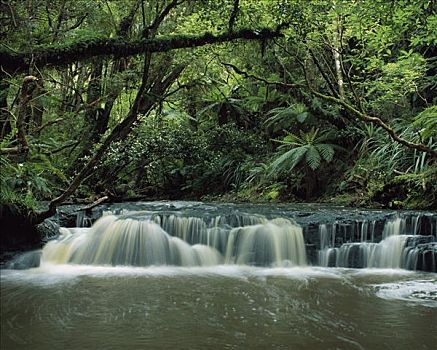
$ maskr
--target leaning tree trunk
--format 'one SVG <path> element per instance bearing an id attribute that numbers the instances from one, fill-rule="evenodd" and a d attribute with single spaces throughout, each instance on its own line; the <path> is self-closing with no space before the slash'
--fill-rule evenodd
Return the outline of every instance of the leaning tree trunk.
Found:
<path id="1" fill-rule="evenodd" d="M 52 200 L 49 204 L 49 209 L 34 216 L 33 221 L 36 225 L 56 213 L 56 208 L 66 200 L 69 196 L 73 194 L 83 181 L 88 177 L 98 164 L 107 150 L 115 141 L 119 140 L 127 135 L 138 120 L 139 116 L 146 114 L 162 99 L 166 91 L 179 76 L 185 67 L 185 65 L 178 65 L 167 75 L 160 80 L 155 82 L 147 91 L 148 86 L 147 81 L 148 74 L 144 71 L 141 85 L 139 88 L 132 106 L 128 114 L 122 122 L 118 124 L 106 138 L 101 145 L 87 163 L 74 178 L 66 190 L 60 195 Z M 144 69 L 149 69 L 146 61 Z"/>

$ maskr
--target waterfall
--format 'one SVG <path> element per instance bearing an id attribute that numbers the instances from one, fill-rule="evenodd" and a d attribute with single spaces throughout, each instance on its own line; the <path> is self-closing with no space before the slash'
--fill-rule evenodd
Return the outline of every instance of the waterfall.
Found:
<path id="1" fill-rule="evenodd" d="M 112 215 L 106 215 L 99 219 L 92 227 L 72 230 L 63 228 L 61 237 L 57 240 L 51 241 L 43 248 L 41 262 L 56 264 L 120 265 L 139 266 L 162 265 L 189 266 L 206 266 L 224 264 L 240 264 L 262 266 L 283 266 L 306 265 L 305 245 L 301 228 L 285 218 L 269 220 L 256 216 L 236 219 L 236 215 L 230 220 L 221 217 L 217 217 L 207 222 L 200 218 L 192 217 L 180 217 L 175 215 L 144 217 L 119 217 Z M 235 224 L 250 223 L 246 226 L 230 227 L 229 223 Z"/>
<path id="2" fill-rule="evenodd" d="M 404 218 L 395 218 L 394 220 L 388 221 L 385 224 L 382 236 L 383 240 L 390 236 L 397 235 L 402 235 L 406 234 L 406 219 Z"/>
<path id="3" fill-rule="evenodd" d="M 76 227 L 89 227 L 92 225 L 92 221 L 86 214 L 84 210 L 81 210 L 77 212 L 76 217 Z"/>
<path id="4" fill-rule="evenodd" d="M 388 237 L 379 243 L 360 242 L 356 243 L 346 243 L 338 248 L 326 248 L 319 252 L 319 262 L 321 266 L 329 267 L 330 266 L 360 268 L 367 267 L 390 268 L 400 268 L 408 266 L 407 260 L 407 254 L 405 251 L 405 243 L 410 236 L 406 235 L 394 235 Z"/>
<path id="5" fill-rule="evenodd" d="M 338 267 L 361 268 L 400 268 L 415 269 L 419 266 L 423 270 L 435 271 L 436 267 L 436 259 L 434 250 L 432 250 L 430 244 L 433 240 L 433 236 L 419 236 L 419 229 L 421 216 L 419 215 L 411 218 L 409 226 L 407 226 L 407 219 L 402 217 L 397 217 L 391 220 L 386 221 L 382 233 L 382 240 L 378 243 L 374 242 L 374 230 L 375 224 L 362 223 L 358 242 L 347 242 L 337 246 L 335 240 L 335 230 L 330 229 L 326 224 L 319 227 L 320 242 L 320 249 L 318 253 L 318 261 L 320 266 L 330 267 L 334 266 Z M 370 241 L 365 241 L 368 236 L 369 227 L 371 228 L 370 233 Z"/>
<path id="6" fill-rule="evenodd" d="M 336 224 L 330 225 L 325 224 L 321 224 L 319 227 L 320 249 L 318 252 L 318 260 L 320 266 L 329 267 L 335 266 L 335 256 L 336 252 L 335 248 L 330 248 L 335 246 L 335 242 Z"/>
<path id="7" fill-rule="evenodd" d="M 287 220 L 273 220 L 268 223 L 236 228 L 230 231 L 226 252 L 225 261 L 229 263 L 267 266 L 270 265 L 305 265 L 306 259 L 305 246 L 301 228 L 293 225 Z"/>
<path id="8" fill-rule="evenodd" d="M 370 267 L 395 268 L 399 268 L 404 267 L 405 263 L 404 250 L 406 239 L 410 236 L 402 235 L 393 235 L 386 238 L 378 244 L 373 245 L 367 252 L 368 257 L 368 261 L 367 266 Z"/>
<path id="9" fill-rule="evenodd" d="M 325 267 L 370 268 L 400 268 L 436 271 L 437 249 L 436 237 L 437 221 L 432 213 L 398 213 L 394 216 L 380 213 L 364 218 L 360 212 L 345 220 L 341 215 L 336 216 L 334 221 L 316 224 L 310 216 L 276 209 L 263 215 L 252 213 L 253 209 L 244 211 L 234 205 L 221 208 L 210 206 L 200 208 L 190 206 L 181 210 L 178 206 L 161 205 L 150 207 L 116 208 L 106 212 L 90 229 L 85 216 L 80 213 L 76 218 L 80 227 L 64 229 L 60 238 L 47 244 L 43 250 L 41 261 L 58 264 L 129 265 L 134 266 L 164 265 L 181 266 L 206 266 L 226 264 L 261 266 L 302 266 L 308 263 Z M 290 217 L 295 219 L 303 228 L 295 223 Z"/>
<path id="10" fill-rule="evenodd" d="M 421 215 L 418 215 L 412 218 L 413 222 L 412 224 L 413 228 L 413 235 L 417 235 L 418 233 L 421 221 Z"/>

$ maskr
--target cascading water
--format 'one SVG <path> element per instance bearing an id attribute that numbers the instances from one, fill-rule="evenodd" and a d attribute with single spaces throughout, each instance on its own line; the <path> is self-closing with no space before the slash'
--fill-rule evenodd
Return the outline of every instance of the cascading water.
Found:
<path id="1" fill-rule="evenodd" d="M 341 212 L 332 223 L 313 225 L 307 214 L 303 215 L 280 211 L 264 212 L 265 216 L 251 211 L 242 211 L 236 206 L 217 207 L 202 205 L 199 211 L 195 205 L 181 206 L 177 203 L 150 206 L 146 209 L 127 207 L 107 209 L 102 218 L 91 228 L 82 227 L 63 229 L 60 239 L 49 242 L 44 248 L 41 263 L 144 266 L 157 265 L 184 266 L 245 265 L 258 266 L 291 266 L 316 265 L 325 267 L 372 268 L 404 268 L 413 270 L 436 271 L 437 267 L 436 240 L 437 218 L 431 213 L 409 214 L 400 213 L 395 216 L 378 214 L 364 218 L 357 216 L 344 221 Z M 81 223 L 91 219 L 79 212 L 77 221 Z M 29 259 L 14 262 L 13 266 L 24 266 Z M 36 266 L 33 259 L 29 265 Z M 291 221 L 290 217 L 299 222 Z"/>
<path id="2" fill-rule="evenodd" d="M 382 238 L 383 240 L 391 236 L 405 235 L 406 233 L 406 219 L 404 218 L 396 218 L 393 220 L 387 221 L 385 224 L 384 229 L 382 234 Z"/>
<path id="3" fill-rule="evenodd" d="M 429 248 L 429 243 L 433 241 L 433 236 L 416 236 L 419 230 L 420 216 L 411 218 L 410 230 L 412 234 L 408 235 L 407 224 L 407 219 L 398 217 L 385 223 L 382 235 L 382 239 L 379 243 L 373 242 L 374 236 L 372 231 L 370 242 L 365 240 L 366 234 L 361 234 L 361 238 L 360 242 L 351 242 L 343 244 L 339 247 L 335 247 L 335 229 L 330 229 L 325 225 L 321 225 L 319 229 L 320 238 L 319 265 L 329 267 L 376 268 L 400 268 L 415 269 L 419 264 L 419 257 L 422 256 L 421 266 L 425 266 L 428 271 L 435 271 L 436 267 L 435 255 L 430 251 L 429 258 L 425 258 L 422 251 L 426 248 L 419 243 L 427 243 L 426 247 Z M 367 225 L 363 224 L 362 228 L 367 230 Z"/>
<path id="4" fill-rule="evenodd" d="M 163 216 L 155 216 L 149 219 L 139 218 L 121 218 L 108 214 L 96 222 L 91 229 L 76 230 L 74 234 L 65 228 L 60 239 L 50 242 L 43 248 L 42 263 L 66 264 L 113 265 L 148 266 L 152 265 L 207 266 L 223 264 L 240 264 L 261 266 L 306 265 L 305 245 L 301 228 L 286 219 L 267 220 L 261 217 L 248 217 L 243 220 L 228 221 L 219 217 L 211 221 L 212 228 L 202 219 L 193 217 Z M 229 223 L 236 225 L 248 222 L 248 226 L 231 227 Z"/>
<path id="5" fill-rule="evenodd" d="M 276 219 L 264 224 L 236 228 L 230 231 L 226 252 L 226 262 L 229 263 L 267 266 L 270 265 L 306 265 L 306 260 L 305 247 L 301 229 L 293 225 L 287 220 Z"/>
<path id="6" fill-rule="evenodd" d="M 85 211 L 84 210 L 80 210 L 77 212 L 76 219 L 76 227 L 89 227 L 93 224 L 92 223 L 91 219 L 87 216 Z"/>

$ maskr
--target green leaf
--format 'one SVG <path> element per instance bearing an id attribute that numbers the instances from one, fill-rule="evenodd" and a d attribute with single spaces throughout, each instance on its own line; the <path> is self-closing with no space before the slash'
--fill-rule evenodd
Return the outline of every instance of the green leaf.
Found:
<path id="1" fill-rule="evenodd" d="M 414 119 L 413 126 L 421 128 L 420 132 L 423 138 L 428 138 L 437 136 L 437 106 L 432 106 L 427 108 L 417 115 Z"/>
<path id="2" fill-rule="evenodd" d="M 302 159 L 307 151 L 308 146 L 302 146 L 300 147 L 291 149 L 278 157 L 271 163 L 271 167 L 270 176 L 274 173 L 278 173 L 284 170 L 291 170 L 296 167 L 296 166 Z"/>
<path id="3" fill-rule="evenodd" d="M 299 114 L 296 116 L 296 118 L 300 123 L 302 123 L 306 120 L 308 116 L 308 112 L 304 112 Z"/>
<path id="4" fill-rule="evenodd" d="M 306 161 L 308 165 L 312 170 L 316 170 L 320 165 L 321 159 L 320 154 L 316 148 L 317 147 L 311 146 L 310 146 L 307 151 L 306 154 Z"/>
<path id="5" fill-rule="evenodd" d="M 325 144 L 318 144 L 314 146 L 318 151 L 322 157 L 326 162 L 331 162 L 333 158 L 335 152 L 333 147 L 331 146 L 333 145 Z"/>

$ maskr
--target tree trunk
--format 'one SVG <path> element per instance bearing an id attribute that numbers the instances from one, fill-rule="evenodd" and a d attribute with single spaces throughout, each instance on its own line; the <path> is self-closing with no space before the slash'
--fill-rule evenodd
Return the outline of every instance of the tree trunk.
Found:
<path id="1" fill-rule="evenodd" d="M 34 223 L 37 224 L 41 222 L 45 219 L 55 214 L 57 206 L 63 203 L 69 196 L 73 194 L 80 185 L 90 174 L 98 164 L 106 151 L 114 142 L 126 136 L 131 130 L 138 118 L 140 113 L 147 114 L 156 104 L 164 96 L 165 92 L 178 77 L 182 72 L 186 65 L 178 65 L 166 76 L 160 81 L 155 82 L 149 91 L 146 90 L 147 84 L 147 73 L 144 73 L 141 85 L 138 90 L 135 100 L 128 114 L 123 121 L 116 126 L 104 141 L 87 163 L 75 177 L 72 181 L 67 189 L 60 195 L 52 200 L 49 204 L 49 208 L 45 211 L 40 213 L 33 218 Z M 146 61 L 144 69 L 148 69 Z"/>
<path id="2" fill-rule="evenodd" d="M 23 81 L 20 93 L 20 101 L 17 118 L 16 124 L 17 132 L 16 138 L 19 144 L 23 150 L 27 151 L 29 146 L 27 140 L 26 132 L 28 129 L 28 124 L 31 118 L 29 114 L 32 110 L 29 105 L 33 97 L 35 91 L 37 87 L 37 83 L 38 79 L 34 76 L 26 76 Z"/>
<path id="3" fill-rule="evenodd" d="M 4 139 L 12 130 L 11 123 L 11 116 L 8 110 L 7 97 L 9 89 L 9 83 L 6 79 L 6 74 L 0 71 L 0 141 Z"/>
<path id="4" fill-rule="evenodd" d="M 44 95 L 44 91 L 43 78 L 40 73 L 36 73 L 36 86 L 31 99 L 28 106 L 28 110 L 26 113 L 26 132 L 34 136 L 38 136 L 40 128 L 42 124 L 44 109 L 41 96 Z"/>
<path id="5" fill-rule="evenodd" d="M 341 49 L 342 27 L 339 16 L 337 16 L 335 22 L 333 46 L 333 53 L 335 64 L 339 97 L 343 99 L 345 98 L 344 84 L 342 68 L 341 57 Z"/>

